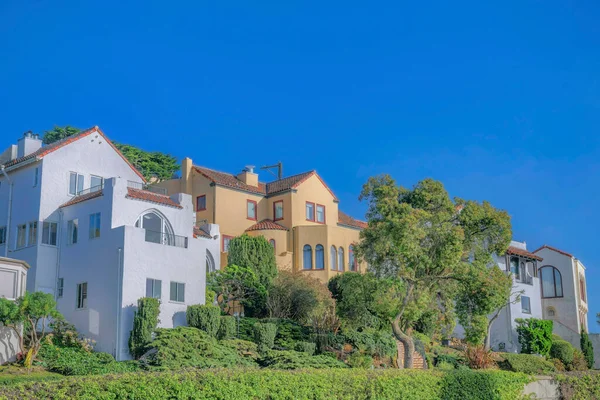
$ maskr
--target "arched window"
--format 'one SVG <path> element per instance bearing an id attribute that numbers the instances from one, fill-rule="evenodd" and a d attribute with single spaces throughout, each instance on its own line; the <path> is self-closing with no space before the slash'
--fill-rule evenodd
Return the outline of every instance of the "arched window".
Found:
<path id="1" fill-rule="evenodd" d="M 272 246 L 275 253 L 276 255 L 276 243 L 274 239 L 270 239 L 269 242 L 270 245 Z"/>
<path id="2" fill-rule="evenodd" d="M 586 302 L 586 289 L 585 282 L 584 278 L 580 278 L 580 296 L 582 301 Z"/>
<path id="3" fill-rule="evenodd" d="M 562 277 L 559 270 L 552 266 L 545 266 L 540 269 L 542 284 L 542 298 L 548 298 L 563 297 Z"/>
<path id="4" fill-rule="evenodd" d="M 207 275 L 210 273 L 215 272 L 216 268 L 214 259 L 212 255 L 208 249 L 206 252 L 206 271 Z"/>
<path id="5" fill-rule="evenodd" d="M 305 245 L 303 249 L 303 269 L 308 270 L 312 269 L 312 249 L 310 245 Z"/>
<path id="6" fill-rule="evenodd" d="M 331 246 L 330 253 L 330 269 L 334 271 L 337 269 L 337 251 L 335 246 Z"/>
<path id="7" fill-rule="evenodd" d="M 349 247 L 349 270 L 352 271 L 356 271 L 357 269 L 356 261 L 354 252 L 354 248 L 351 244 Z"/>
<path id="8" fill-rule="evenodd" d="M 338 271 L 344 271 L 344 251 L 342 247 L 340 247 L 338 251 Z"/>
<path id="9" fill-rule="evenodd" d="M 510 270 L 513 275 L 515 275 L 515 279 L 519 279 L 519 259 L 516 257 L 511 257 L 510 260 Z"/>
<path id="10" fill-rule="evenodd" d="M 318 269 L 324 269 L 324 248 L 322 245 L 318 244 L 315 248 L 315 268 Z"/>
<path id="11" fill-rule="evenodd" d="M 556 317 L 556 312 L 555 308 L 551 307 L 548 307 L 546 310 L 547 317 L 551 319 Z"/>
<path id="12" fill-rule="evenodd" d="M 149 210 L 140 215 L 135 223 L 135 227 L 145 229 L 146 241 L 156 243 L 168 244 L 172 245 L 175 238 L 174 237 L 172 227 L 166 218 L 162 214 L 155 210 Z"/>

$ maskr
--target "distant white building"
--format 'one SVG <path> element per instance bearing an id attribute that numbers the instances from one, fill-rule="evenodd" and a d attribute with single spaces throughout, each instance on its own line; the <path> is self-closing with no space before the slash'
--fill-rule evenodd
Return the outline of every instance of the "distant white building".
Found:
<path id="1" fill-rule="evenodd" d="M 160 327 L 170 327 L 185 324 L 186 305 L 204 303 L 206 271 L 220 265 L 219 228 L 215 225 L 196 226 L 191 197 L 186 194 L 176 194 L 169 197 L 146 185 L 143 177 L 113 145 L 97 126 L 43 148 L 37 136 L 27 134 L 0 156 L 0 254 L 26 261 L 31 266 L 27 282 L 27 290 L 53 293 L 57 299 L 59 311 L 85 335 L 97 341 L 97 349 L 111 353 L 119 360 L 129 358 L 127 343 L 137 299 L 148 295 L 161 298 Z"/>

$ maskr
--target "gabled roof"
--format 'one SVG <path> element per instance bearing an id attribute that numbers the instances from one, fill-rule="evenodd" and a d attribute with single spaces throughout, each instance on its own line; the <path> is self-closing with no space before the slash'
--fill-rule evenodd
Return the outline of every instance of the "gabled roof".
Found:
<path id="1" fill-rule="evenodd" d="M 163 195 L 148 191 L 144 190 L 136 189 L 128 187 L 127 189 L 128 191 L 127 198 L 140 200 L 172 207 L 182 209 L 183 207 L 179 204 L 175 202 L 168 196 Z"/>
<path id="2" fill-rule="evenodd" d="M 68 201 L 60 206 L 59 208 L 61 208 L 69 206 L 76 204 L 95 198 L 100 197 L 104 194 L 102 190 L 98 190 L 98 191 L 91 192 L 73 197 L 73 198 Z"/>
<path id="3" fill-rule="evenodd" d="M 33 159 L 40 159 L 49 154 L 78 140 L 94 133 L 101 135 L 104 139 L 117 153 L 132 169 L 145 183 L 146 181 L 144 177 L 116 147 L 106 136 L 97 125 L 88 129 L 82 131 L 76 134 L 50 144 L 42 147 L 36 151 L 23 157 L 18 158 L 5 164 L 6 168 L 12 167 Z"/>
<path id="4" fill-rule="evenodd" d="M 568 257 L 574 258 L 575 257 L 571 254 L 558 249 L 545 244 L 533 252 L 536 253 L 541 250 L 545 248 L 558 253 L 564 255 Z"/>
<path id="5" fill-rule="evenodd" d="M 518 248 L 518 247 L 509 246 L 508 250 L 507 248 L 506 254 L 512 255 L 516 255 L 525 257 L 536 260 L 540 261 L 544 260 L 542 258 L 526 250 Z"/>
<path id="6" fill-rule="evenodd" d="M 283 230 L 287 231 L 288 229 L 285 227 L 274 222 L 270 219 L 265 219 L 257 223 L 246 229 L 246 232 L 250 231 L 267 230 Z"/>
<path id="7" fill-rule="evenodd" d="M 347 226 L 360 229 L 364 229 L 368 227 L 368 223 L 364 221 L 358 220 L 346 214 L 341 211 L 338 211 L 338 224 L 341 225 Z"/>

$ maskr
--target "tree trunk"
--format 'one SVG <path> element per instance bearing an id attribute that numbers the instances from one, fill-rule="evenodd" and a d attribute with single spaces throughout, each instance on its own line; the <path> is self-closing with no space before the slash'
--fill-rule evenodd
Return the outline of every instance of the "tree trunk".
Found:
<path id="1" fill-rule="evenodd" d="M 403 344 L 404 354 L 400 354 L 398 351 L 398 357 L 397 361 L 398 367 L 399 369 L 402 361 L 403 364 L 403 368 L 409 369 L 413 369 L 413 356 L 415 349 L 414 343 L 411 337 L 406 334 L 401 330 L 399 322 L 400 320 L 400 314 L 394 320 L 392 324 L 393 333 L 397 340 L 398 340 Z"/>
<path id="2" fill-rule="evenodd" d="M 489 321 L 488 323 L 486 335 L 484 342 L 484 346 L 485 350 L 490 350 L 491 344 L 490 346 L 491 336 L 491 329 L 494 322 L 498 317 L 500 313 L 500 311 L 498 311 Z"/>

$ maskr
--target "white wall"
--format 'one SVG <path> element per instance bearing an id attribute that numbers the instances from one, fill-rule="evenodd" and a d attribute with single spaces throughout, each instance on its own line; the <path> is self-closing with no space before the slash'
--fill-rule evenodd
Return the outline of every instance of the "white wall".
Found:
<path id="1" fill-rule="evenodd" d="M 2 290 L 0 293 L 0 297 L 4 297 L 12 300 L 22 296 L 23 295 L 27 277 L 28 268 L 19 261 L 7 259 L 0 257 L 0 283 Z M 18 336 L 12 328 L 6 328 L 0 324 L 0 365 L 9 362 L 15 361 L 17 354 L 20 352 Z"/>

